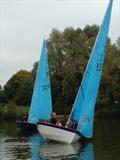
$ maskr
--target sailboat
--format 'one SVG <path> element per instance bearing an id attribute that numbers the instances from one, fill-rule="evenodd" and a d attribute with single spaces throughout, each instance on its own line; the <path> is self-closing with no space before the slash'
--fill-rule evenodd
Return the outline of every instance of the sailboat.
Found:
<path id="1" fill-rule="evenodd" d="M 32 99 L 29 115 L 29 122 L 33 124 L 37 124 L 37 127 L 40 134 L 47 139 L 49 139 L 61 142 L 67 143 L 69 144 L 77 141 L 83 137 L 87 138 L 91 138 L 93 134 L 94 111 L 96 100 L 100 82 L 103 66 L 107 41 L 108 32 L 109 28 L 113 0 L 110 0 L 105 16 L 97 37 L 90 57 L 87 66 L 80 86 L 70 115 L 67 122 L 65 127 L 61 126 L 59 126 L 49 123 L 44 122 L 42 121 L 49 120 L 50 120 L 52 109 L 51 91 L 50 82 L 49 69 L 48 65 L 47 50 L 45 41 L 44 41 L 40 60 L 36 77 L 36 80 L 33 94 Z M 75 129 L 73 128 L 69 128 L 68 126 L 69 124 L 76 125 Z"/>

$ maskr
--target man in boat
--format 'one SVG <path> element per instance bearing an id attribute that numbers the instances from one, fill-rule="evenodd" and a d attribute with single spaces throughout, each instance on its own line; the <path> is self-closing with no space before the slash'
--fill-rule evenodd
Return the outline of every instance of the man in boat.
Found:
<path id="1" fill-rule="evenodd" d="M 58 123 L 57 122 L 56 116 L 57 117 L 55 112 L 53 112 L 51 116 L 51 118 L 50 123 L 54 124 Z"/>

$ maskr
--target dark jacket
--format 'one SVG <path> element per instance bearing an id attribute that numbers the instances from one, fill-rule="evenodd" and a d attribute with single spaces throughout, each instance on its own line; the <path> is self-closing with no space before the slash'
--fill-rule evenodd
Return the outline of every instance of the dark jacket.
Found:
<path id="1" fill-rule="evenodd" d="M 54 118 L 52 118 L 50 122 L 53 124 L 56 124 L 57 120 Z"/>

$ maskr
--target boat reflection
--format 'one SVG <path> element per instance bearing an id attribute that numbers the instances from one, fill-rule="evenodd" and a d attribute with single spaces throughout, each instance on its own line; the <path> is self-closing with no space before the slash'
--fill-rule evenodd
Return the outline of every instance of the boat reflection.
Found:
<path id="1" fill-rule="evenodd" d="M 91 143 L 82 144 L 78 143 L 72 144 L 62 144 L 50 141 L 44 141 L 44 140 L 39 134 L 35 134 L 30 137 L 31 149 L 32 156 L 34 160 L 42 160 L 40 159 L 55 160 L 65 159 L 74 160 L 72 159 L 77 160 L 94 160 L 94 155 L 93 144 Z"/>
<path id="2" fill-rule="evenodd" d="M 63 158 L 67 157 L 67 158 L 72 156 L 72 157 L 79 153 L 80 151 L 81 146 L 80 145 L 79 143 L 71 144 L 73 145 L 67 144 L 62 144 L 58 143 L 60 144 L 53 142 L 48 142 L 46 141 L 45 143 L 41 144 L 40 149 L 40 157 L 49 159 L 53 160 L 51 159 L 56 159 Z"/>

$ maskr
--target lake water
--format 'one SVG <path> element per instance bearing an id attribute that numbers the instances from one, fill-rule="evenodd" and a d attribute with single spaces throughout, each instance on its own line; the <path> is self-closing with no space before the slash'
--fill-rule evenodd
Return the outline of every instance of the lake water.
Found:
<path id="1" fill-rule="evenodd" d="M 95 122 L 94 135 L 92 140 L 91 141 L 82 143 L 83 144 L 77 143 L 72 145 L 58 144 L 54 142 L 47 142 L 37 133 L 31 134 L 31 135 L 21 133 L 14 122 L 1 122 L 0 125 L 0 135 L 1 139 L 0 144 L 0 160 L 119 160 L 120 158 L 120 119 L 118 120 L 110 120 L 106 119 L 108 120 L 96 120 Z"/>

